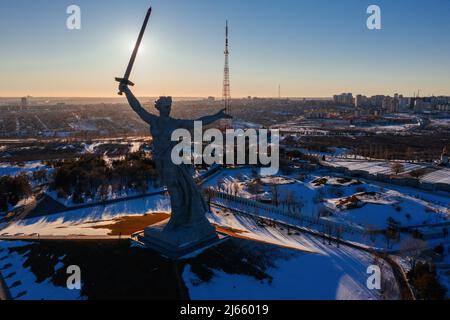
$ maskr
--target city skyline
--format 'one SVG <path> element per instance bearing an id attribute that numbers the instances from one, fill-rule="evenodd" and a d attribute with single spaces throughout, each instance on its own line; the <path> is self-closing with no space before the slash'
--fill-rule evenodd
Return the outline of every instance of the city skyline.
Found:
<path id="1" fill-rule="evenodd" d="M 137 84 L 134 90 L 137 95 L 149 97 L 168 95 L 179 97 L 221 97 L 223 70 L 223 29 L 226 19 L 230 22 L 231 76 L 233 98 L 250 96 L 277 97 L 280 83 L 282 97 L 330 97 L 343 91 L 370 96 L 380 94 L 392 96 L 397 92 L 410 97 L 420 89 L 421 96 L 436 95 L 450 95 L 450 45 L 442 40 L 450 29 L 446 22 L 450 16 L 450 3 L 439 0 L 430 1 L 416 0 L 407 4 L 384 1 L 347 1 L 343 4 L 332 1 L 259 1 L 258 5 L 233 1 L 198 1 L 191 3 L 176 0 L 170 1 L 151 1 L 154 12 L 131 79 Z M 113 78 L 123 73 L 149 1 L 137 0 L 126 7 L 119 1 L 76 1 L 82 11 L 82 30 L 67 30 L 65 23 L 67 18 L 66 7 L 72 3 L 43 0 L 32 3 L 21 0 L 8 4 L 0 3 L 1 15 L 8 14 L 8 19 L 0 19 L 0 31 L 5 32 L 0 60 L 0 68 L 5 76 L 0 81 L 0 97 L 19 97 L 29 95 L 39 97 L 115 97 L 116 88 Z M 371 4 L 378 4 L 382 11 L 382 30 L 371 31 L 366 28 L 366 9 Z M 415 35 L 412 39 L 405 35 Z"/>

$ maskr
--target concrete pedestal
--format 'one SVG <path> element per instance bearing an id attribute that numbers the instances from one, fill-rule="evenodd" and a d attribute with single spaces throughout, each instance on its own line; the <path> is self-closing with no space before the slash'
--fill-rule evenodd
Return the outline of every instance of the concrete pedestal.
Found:
<path id="1" fill-rule="evenodd" d="M 146 228 L 142 234 L 138 236 L 138 240 L 146 247 L 154 250 L 171 259 L 178 259 L 188 254 L 218 242 L 221 240 L 213 226 L 205 219 L 205 222 L 201 224 L 187 225 L 174 231 L 168 231 L 164 230 L 169 220 L 168 218 L 167 220 L 147 228 Z"/>

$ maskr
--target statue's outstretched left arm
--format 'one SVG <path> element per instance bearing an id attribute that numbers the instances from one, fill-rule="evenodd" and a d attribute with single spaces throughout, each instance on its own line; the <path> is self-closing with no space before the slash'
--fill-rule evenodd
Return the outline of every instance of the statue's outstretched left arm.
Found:
<path id="1" fill-rule="evenodd" d="M 225 109 L 222 109 L 221 111 L 214 115 L 207 116 L 200 118 L 194 121 L 202 121 L 203 123 L 203 125 L 208 125 L 213 123 L 219 120 L 224 119 L 232 119 L 232 117 L 231 116 L 226 114 L 225 111 Z"/>
<path id="2" fill-rule="evenodd" d="M 208 116 L 203 117 L 195 120 L 178 120 L 177 127 L 186 129 L 191 130 L 194 128 L 194 122 L 198 121 L 203 123 L 201 124 L 206 125 L 208 125 L 213 123 L 221 119 L 232 119 L 232 117 L 226 114 L 225 113 L 225 109 L 222 110 L 216 114 Z"/>

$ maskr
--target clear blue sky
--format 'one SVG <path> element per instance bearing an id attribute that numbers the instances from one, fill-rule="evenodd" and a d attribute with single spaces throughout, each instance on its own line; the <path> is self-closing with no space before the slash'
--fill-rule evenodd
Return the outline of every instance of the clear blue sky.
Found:
<path id="1" fill-rule="evenodd" d="M 154 11 L 132 78 L 137 84 L 135 90 L 138 95 L 220 96 L 223 70 L 223 43 L 225 19 L 230 20 L 231 36 L 231 76 L 233 96 L 276 96 L 278 84 L 282 84 L 282 95 L 319 97 L 341 92 L 363 93 L 368 95 L 401 93 L 411 95 L 420 88 L 423 94 L 450 94 L 450 1 L 446 0 L 164 0 L 143 0 L 2 0 L 0 4 L 0 96 L 114 96 L 116 89 L 113 77 L 122 76 L 147 7 L 151 1 Z M 82 31 L 70 31 L 66 29 L 66 7 L 71 4 L 80 5 L 82 12 Z M 382 31 L 369 31 L 366 27 L 366 10 L 369 4 L 378 4 L 382 10 Z"/>

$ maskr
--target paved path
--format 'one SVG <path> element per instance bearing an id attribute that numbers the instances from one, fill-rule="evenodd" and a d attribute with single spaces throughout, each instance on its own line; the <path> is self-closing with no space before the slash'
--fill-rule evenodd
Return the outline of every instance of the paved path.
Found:
<path id="1" fill-rule="evenodd" d="M 391 268 L 399 286 L 401 295 L 402 296 L 402 300 L 416 300 L 414 293 L 410 285 L 406 275 L 402 268 L 391 256 L 385 255 L 378 255 L 378 256 L 386 261 L 391 267 Z"/>

